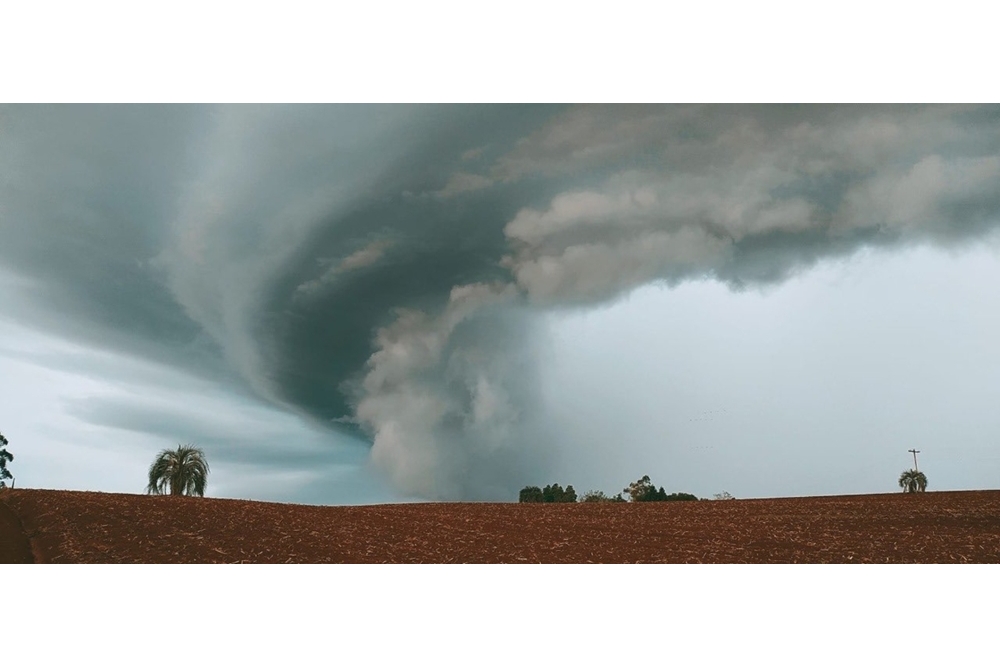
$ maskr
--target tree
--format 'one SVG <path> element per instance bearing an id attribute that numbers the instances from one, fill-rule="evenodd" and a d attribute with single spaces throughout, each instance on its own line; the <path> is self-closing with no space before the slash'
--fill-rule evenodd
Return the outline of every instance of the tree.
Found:
<path id="1" fill-rule="evenodd" d="M 577 500 L 577 495 L 571 484 L 564 489 L 558 484 L 544 486 L 544 490 L 534 486 L 523 487 L 519 495 L 519 502 L 530 502 L 563 503 L 570 502 L 575 503 Z"/>
<path id="2" fill-rule="evenodd" d="M 549 503 L 558 502 L 564 493 L 562 487 L 558 484 L 554 484 L 545 486 L 542 491 L 543 493 L 543 502 Z"/>
<path id="3" fill-rule="evenodd" d="M 662 486 L 657 489 L 651 482 L 649 476 L 647 475 L 629 485 L 622 493 L 628 493 L 632 502 L 651 502 L 674 501 L 695 501 L 699 499 L 695 495 L 688 493 L 675 493 L 667 494 Z"/>
<path id="4" fill-rule="evenodd" d="M 645 498 L 655 492 L 655 488 L 651 483 L 649 475 L 645 475 L 640 479 L 630 484 L 627 488 L 623 489 L 623 493 L 627 494 L 632 502 L 639 502 L 645 500 Z"/>
<path id="5" fill-rule="evenodd" d="M 170 495 L 191 495 L 204 496 L 209 471 L 209 467 L 203 451 L 190 445 L 186 446 L 179 445 L 176 450 L 164 449 L 149 468 L 147 493 L 161 495 L 169 488 Z"/>
<path id="6" fill-rule="evenodd" d="M 576 502 L 577 498 L 576 492 L 571 485 L 567 486 L 565 490 L 558 483 L 544 487 L 542 491 L 543 497 L 543 502 L 552 503 Z"/>
<path id="7" fill-rule="evenodd" d="M 658 489 L 652 484 L 648 475 L 647 475 L 629 485 L 622 493 L 628 493 L 632 502 L 648 502 L 668 500 L 668 496 L 662 486 Z"/>
<path id="8" fill-rule="evenodd" d="M 898 482 L 904 493 L 925 492 L 928 484 L 926 476 L 921 472 L 913 469 L 902 472 Z"/>
<path id="9" fill-rule="evenodd" d="M 527 486 L 520 491 L 519 498 L 519 502 L 524 503 L 529 503 L 533 502 L 537 503 L 544 502 L 542 489 L 536 486 Z"/>
<path id="10" fill-rule="evenodd" d="M 14 461 L 14 456 L 7 451 L 6 448 L 10 442 L 0 432 L 0 489 L 6 488 L 6 479 L 13 479 L 13 476 L 7 468 L 7 463 Z"/>
<path id="11" fill-rule="evenodd" d="M 735 499 L 727 490 L 713 495 L 714 500 L 733 500 Z"/>

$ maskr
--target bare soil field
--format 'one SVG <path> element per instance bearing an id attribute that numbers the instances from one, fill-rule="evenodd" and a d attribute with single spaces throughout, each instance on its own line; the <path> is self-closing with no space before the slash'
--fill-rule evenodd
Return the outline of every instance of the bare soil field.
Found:
<path id="1" fill-rule="evenodd" d="M 0 493 L 0 562 L 81 563 L 809 563 L 1000 563 L 1000 491 L 968 491 L 723 501 L 593 504 L 445 503 L 323 507 L 221 499 L 19 489 Z"/>

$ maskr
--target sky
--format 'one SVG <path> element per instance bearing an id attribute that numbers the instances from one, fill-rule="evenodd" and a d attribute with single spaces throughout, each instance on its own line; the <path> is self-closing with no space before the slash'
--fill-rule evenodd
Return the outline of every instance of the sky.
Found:
<path id="1" fill-rule="evenodd" d="M 1000 316 L 988 302 L 1000 273 L 1000 106 L 532 105 L 5 105 L 0 113 L 0 431 L 9 439 L 18 486 L 142 493 L 151 460 L 161 449 L 191 442 L 204 449 L 211 466 L 207 495 L 307 503 L 365 503 L 422 500 L 513 500 L 524 485 L 556 482 L 613 493 L 645 474 L 668 490 L 749 497 L 892 492 L 915 447 L 932 489 L 996 488 L 1000 424 L 989 403 L 1000 380 Z"/>

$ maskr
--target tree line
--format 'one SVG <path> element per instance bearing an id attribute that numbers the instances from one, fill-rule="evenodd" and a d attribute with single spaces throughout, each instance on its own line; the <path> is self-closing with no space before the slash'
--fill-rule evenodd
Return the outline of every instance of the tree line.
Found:
<path id="1" fill-rule="evenodd" d="M 646 475 L 611 497 L 602 491 L 589 491 L 578 499 L 577 494 L 571 484 L 564 489 L 558 484 L 547 485 L 543 489 L 536 486 L 526 486 L 519 492 L 519 503 L 565 503 L 586 502 L 653 502 L 676 501 L 696 501 L 700 499 L 689 493 L 666 493 L 662 486 L 658 488 L 651 483 L 650 476 Z M 716 499 L 733 499 L 728 493 L 716 494 Z M 628 495 L 627 500 L 622 494 Z"/>

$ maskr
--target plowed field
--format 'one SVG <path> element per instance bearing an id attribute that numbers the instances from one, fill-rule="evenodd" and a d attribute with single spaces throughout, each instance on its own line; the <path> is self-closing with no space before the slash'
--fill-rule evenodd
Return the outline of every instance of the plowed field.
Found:
<path id="1" fill-rule="evenodd" d="M 1000 491 L 978 491 L 634 504 L 590 504 L 442 503 L 322 507 L 220 499 L 17 489 L 0 493 L 0 562 L 83 563 L 594 563 L 921 563 L 1000 562 Z"/>

